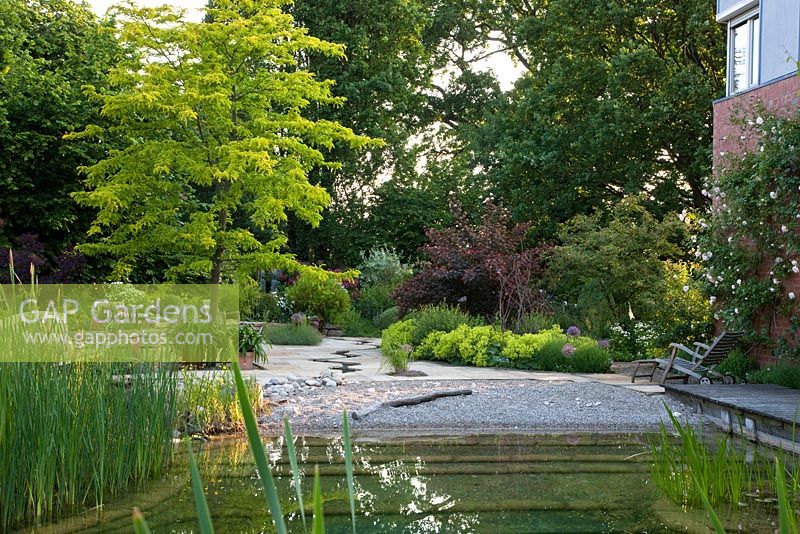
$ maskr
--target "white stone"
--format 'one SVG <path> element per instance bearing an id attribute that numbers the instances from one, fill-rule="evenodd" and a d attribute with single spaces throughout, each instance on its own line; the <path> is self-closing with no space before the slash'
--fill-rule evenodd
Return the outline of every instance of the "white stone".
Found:
<path id="1" fill-rule="evenodd" d="M 319 387 L 321 384 L 318 380 L 314 379 L 306 379 L 305 382 L 306 385 L 309 386 L 315 387 Z"/>

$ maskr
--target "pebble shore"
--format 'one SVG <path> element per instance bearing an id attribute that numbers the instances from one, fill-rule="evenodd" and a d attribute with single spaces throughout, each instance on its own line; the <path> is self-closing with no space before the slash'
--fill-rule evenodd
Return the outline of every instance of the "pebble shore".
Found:
<path id="1" fill-rule="evenodd" d="M 297 432 L 307 434 L 333 432 L 340 430 L 343 410 L 347 409 L 351 413 L 384 401 L 428 394 L 437 391 L 466 388 L 472 389 L 472 395 L 439 399 L 414 406 L 394 408 L 383 407 L 361 419 L 352 421 L 352 429 L 367 431 L 403 431 L 424 430 L 442 432 L 475 433 L 499 431 L 528 432 L 639 432 L 657 430 L 661 422 L 669 424 L 667 410 L 694 424 L 702 422 L 685 405 L 664 395 L 649 396 L 626 388 L 597 383 L 550 382 L 531 380 L 441 381 L 425 380 L 351 383 L 331 375 L 308 380 L 275 379 L 265 386 L 265 393 L 273 405 L 272 414 L 260 419 L 263 429 L 271 433 L 279 433 L 285 415 Z"/>

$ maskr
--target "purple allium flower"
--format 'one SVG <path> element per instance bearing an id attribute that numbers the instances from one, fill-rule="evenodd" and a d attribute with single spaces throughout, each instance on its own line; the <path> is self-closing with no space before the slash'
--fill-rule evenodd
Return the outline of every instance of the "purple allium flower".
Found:
<path id="1" fill-rule="evenodd" d="M 577 337 L 581 335 L 581 333 L 580 328 L 575 325 L 573 325 L 566 329 L 566 334 L 571 337 Z"/>
<path id="2" fill-rule="evenodd" d="M 298 312 L 296 312 L 291 315 L 291 322 L 295 325 L 299 325 L 304 322 L 305 318 L 303 314 Z"/>
<path id="3" fill-rule="evenodd" d="M 598 341 L 598 347 L 602 349 L 608 349 L 610 345 L 610 341 L 607 339 L 602 339 Z"/>
<path id="4" fill-rule="evenodd" d="M 574 355 L 576 349 L 574 345 L 570 344 L 565 344 L 562 348 L 561 353 L 566 357 L 570 357 Z"/>

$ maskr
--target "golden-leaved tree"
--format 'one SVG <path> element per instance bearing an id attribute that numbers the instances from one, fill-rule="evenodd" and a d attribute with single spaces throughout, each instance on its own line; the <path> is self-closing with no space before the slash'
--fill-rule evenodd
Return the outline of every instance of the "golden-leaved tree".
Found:
<path id="1" fill-rule="evenodd" d="M 75 201 L 98 211 L 89 233 L 94 239 L 80 247 L 80 251 L 114 259 L 113 278 L 127 279 L 138 263 L 154 257 L 165 258 L 167 280 L 220 282 L 238 272 L 297 266 L 292 256 L 282 252 L 286 239 L 283 227 L 289 212 L 316 226 L 330 197 L 325 190 L 307 179 L 312 168 L 338 168 L 337 163 L 326 159 L 326 154 L 337 145 L 357 149 L 380 141 L 359 135 L 333 121 L 311 120 L 302 115 L 313 106 L 342 105 L 344 100 L 331 95 L 331 82 L 318 80 L 302 66 L 304 57 L 310 52 L 344 58 L 343 47 L 310 36 L 283 9 L 286 0 L 216 0 L 206 10 L 204 22 L 188 22 L 185 12 L 167 8 L 139 8 L 132 4 L 115 7 L 120 39 L 128 54 L 110 74 L 111 89 L 103 92 L 87 87 L 88 97 L 99 100 L 110 126 L 89 125 L 70 137 L 94 138 L 121 148 L 109 150 L 104 160 L 84 169 L 86 190 L 74 193 Z"/>

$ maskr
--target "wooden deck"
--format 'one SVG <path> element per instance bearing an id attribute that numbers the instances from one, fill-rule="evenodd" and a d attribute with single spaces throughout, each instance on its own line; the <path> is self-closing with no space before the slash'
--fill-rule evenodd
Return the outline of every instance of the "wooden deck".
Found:
<path id="1" fill-rule="evenodd" d="M 678 398 L 692 407 L 695 412 L 703 414 L 727 432 L 740 434 L 754 441 L 783 448 L 800 454 L 800 391 L 779 386 L 754 384 L 732 385 L 667 384 L 663 386 L 667 393 Z"/>

